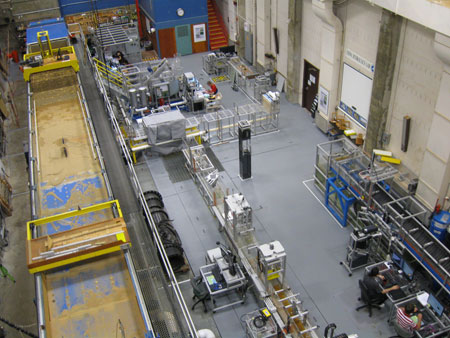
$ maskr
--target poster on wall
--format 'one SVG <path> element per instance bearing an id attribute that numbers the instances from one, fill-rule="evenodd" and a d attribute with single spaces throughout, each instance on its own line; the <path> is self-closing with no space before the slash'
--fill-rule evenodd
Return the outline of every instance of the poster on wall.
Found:
<path id="1" fill-rule="evenodd" d="M 319 111 L 323 112 L 324 114 L 328 114 L 328 109 L 329 93 L 326 89 L 321 86 L 319 88 Z"/>
<path id="2" fill-rule="evenodd" d="M 194 43 L 206 41 L 206 29 L 205 24 L 198 24 L 193 26 L 194 34 Z"/>

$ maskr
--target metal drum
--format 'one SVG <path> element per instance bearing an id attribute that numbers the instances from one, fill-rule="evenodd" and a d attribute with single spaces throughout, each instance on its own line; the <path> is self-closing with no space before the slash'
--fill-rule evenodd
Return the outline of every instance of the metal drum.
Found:
<path id="1" fill-rule="evenodd" d="M 131 106 L 135 108 L 138 108 L 137 96 L 137 92 L 136 89 L 133 88 L 129 90 L 130 107 Z"/>

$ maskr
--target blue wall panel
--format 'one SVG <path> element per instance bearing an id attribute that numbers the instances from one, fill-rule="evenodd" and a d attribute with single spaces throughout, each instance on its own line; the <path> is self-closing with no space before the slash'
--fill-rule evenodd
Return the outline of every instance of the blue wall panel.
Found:
<path id="1" fill-rule="evenodd" d="M 62 15 L 64 16 L 78 13 L 91 11 L 95 8 L 99 10 L 104 9 L 135 4 L 135 0 L 59 0 Z"/>
<path id="2" fill-rule="evenodd" d="M 208 22 L 208 17 L 207 0 L 139 0 L 139 4 L 141 8 L 152 22 L 156 29 L 162 29 L 187 24 L 204 23 Z M 180 17 L 177 14 L 177 9 L 181 7 L 184 11 L 184 16 Z"/>

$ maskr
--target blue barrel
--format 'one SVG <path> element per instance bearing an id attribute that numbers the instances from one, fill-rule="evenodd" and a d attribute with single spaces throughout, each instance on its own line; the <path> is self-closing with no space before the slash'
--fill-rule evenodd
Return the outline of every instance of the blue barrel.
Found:
<path id="1" fill-rule="evenodd" d="M 447 230 L 450 225 L 450 213 L 446 211 L 440 211 L 439 213 L 434 215 L 431 222 L 430 231 L 433 235 L 439 239 L 439 240 L 444 241 L 447 231 Z"/>

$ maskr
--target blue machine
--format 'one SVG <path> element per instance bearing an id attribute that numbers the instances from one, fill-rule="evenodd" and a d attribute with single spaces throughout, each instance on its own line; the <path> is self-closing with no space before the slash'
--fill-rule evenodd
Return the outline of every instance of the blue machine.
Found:
<path id="1" fill-rule="evenodd" d="M 431 222 L 430 228 L 430 232 L 437 238 L 441 241 L 444 241 L 446 235 L 447 229 L 450 225 L 450 213 L 446 211 L 440 211 L 439 213 L 434 215 Z"/>

